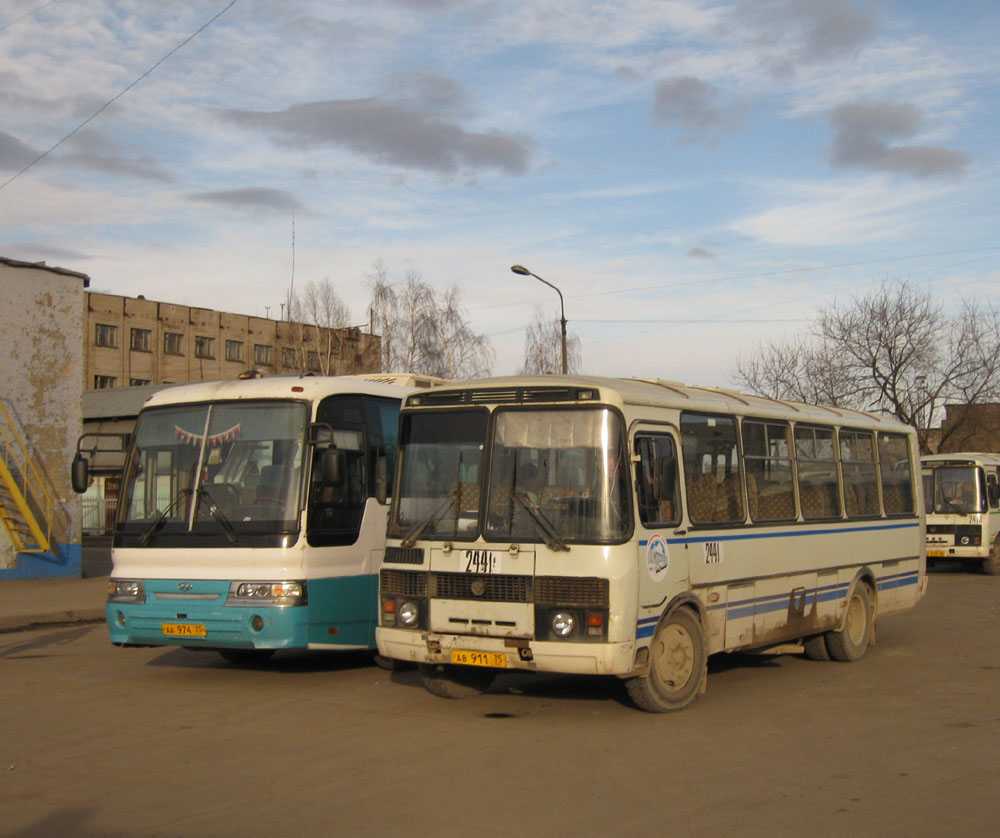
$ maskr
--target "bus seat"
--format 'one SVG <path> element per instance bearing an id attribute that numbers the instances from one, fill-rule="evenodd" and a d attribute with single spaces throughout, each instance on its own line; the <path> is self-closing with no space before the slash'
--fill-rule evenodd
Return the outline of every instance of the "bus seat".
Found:
<path id="1" fill-rule="evenodd" d="M 751 519 L 756 520 L 760 512 L 760 497 L 758 484 L 755 476 L 749 469 L 746 473 L 746 484 L 749 513 Z"/>
<path id="2" fill-rule="evenodd" d="M 478 512 L 479 507 L 480 495 L 479 484 L 472 482 L 459 482 L 453 486 L 453 491 L 457 486 L 458 510 L 462 512 Z"/>

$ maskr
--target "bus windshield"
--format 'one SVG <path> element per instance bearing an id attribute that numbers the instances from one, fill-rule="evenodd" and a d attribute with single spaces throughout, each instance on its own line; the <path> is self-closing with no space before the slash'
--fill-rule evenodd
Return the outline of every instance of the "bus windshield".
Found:
<path id="1" fill-rule="evenodd" d="M 925 474 L 925 499 L 927 512 L 939 514 L 972 514 L 986 511 L 986 501 L 981 485 L 981 470 L 976 466 L 943 466 L 932 469 L 929 474 Z"/>
<path id="2" fill-rule="evenodd" d="M 628 462 L 624 454 L 622 424 L 617 414 L 605 408 L 586 409 L 496 410 L 491 439 L 487 437 L 488 414 L 481 410 L 404 414 L 400 478 L 392 534 L 410 540 L 422 537 L 475 539 L 480 533 L 489 541 L 543 541 L 558 549 L 566 549 L 566 542 L 614 542 L 623 539 L 631 527 L 628 499 Z M 484 458 L 489 451 L 489 475 Z"/>
<path id="3" fill-rule="evenodd" d="M 236 545 L 249 537 L 294 532 L 297 526 L 307 411 L 305 404 L 290 402 L 240 402 L 232 403 L 154 408 L 140 414 L 125 479 L 118 532 L 125 546 L 170 546 L 179 542 L 188 545 L 192 536 L 208 537 L 208 543 Z"/>

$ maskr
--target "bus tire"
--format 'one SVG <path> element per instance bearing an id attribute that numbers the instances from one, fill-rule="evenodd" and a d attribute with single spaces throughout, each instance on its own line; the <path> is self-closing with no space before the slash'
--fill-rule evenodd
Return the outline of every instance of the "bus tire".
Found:
<path id="1" fill-rule="evenodd" d="M 419 668 L 421 678 L 425 688 L 432 694 L 442 698 L 455 699 L 468 698 L 481 694 L 489 689 L 495 677 L 495 672 L 489 669 L 439 664 L 421 664 Z"/>
<path id="2" fill-rule="evenodd" d="M 827 647 L 825 634 L 821 634 L 804 639 L 803 644 L 804 652 L 807 658 L 814 661 L 830 661 L 831 657 Z"/>
<path id="3" fill-rule="evenodd" d="M 1000 571 L 1000 537 L 995 540 L 989 555 L 984 559 L 981 566 L 984 573 L 988 575 L 997 575 Z"/>
<path id="4" fill-rule="evenodd" d="M 240 665 L 251 665 L 264 663 L 272 657 L 275 651 L 272 649 L 220 649 L 217 650 L 223 659 L 229 663 Z"/>
<path id="5" fill-rule="evenodd" d="M 864 655 L 871 640 L 874 621 L 874 614 L 871 595 L 868 586 L 863 582 L 858 582 L 849 596 L 847 603 L 847 612 L 843 627 L 838 631 L 831 631 L 826 634 L 826 645 L 833 660 L 844 662 L 854 662 Z"/>
<path id="6" fill-rule="evenodd" d="M 416 664 L 411 662 L 387 657 L 377 653 L 373 655 L 373 662 L 380 668 L 387 671 L 402 671 L 411 670 L 416 668 Z"/>
<path id="7" fill-rule="evenodd" d="M 650 666 L 647 674 L 629 679 L 626 686 L 629 696 L 638 707 L 646 711 L 662 713 L 684 709 L 698 696 L 707 673 L 707 654 L 703 628 L 697 615 L 690 609 L 682 607 L 674 610 L 658 626 L 650 648 Z"/>

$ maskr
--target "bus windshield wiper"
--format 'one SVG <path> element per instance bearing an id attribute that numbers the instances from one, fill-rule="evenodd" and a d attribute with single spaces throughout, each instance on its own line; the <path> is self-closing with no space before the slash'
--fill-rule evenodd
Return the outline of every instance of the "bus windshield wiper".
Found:
<path id="1" fill-rule="evenodd" d="M 428 516 L 421 520 L 408 531 L 401 541 L 401 547 L 412 547 L 416 540 L 429 525 L 443 517 L 454 504 L 457 509 L 459 493 L 458 485 L 449 490 L 442 503 L 431 512 Z"/>
<path id="2" fill-rule="evenodd" d="M 186 487 L 179 490 L 169 505 L 162 511 L 158 515 L 151 525 L 139 536 L 139 545 L 146 547 L 154 536 L 163 525 L 167 517 L 174 509 L 181 499 L 192 493 L 192 489 Z"/>
<path id="3" fill-rule="evenodd" d="M 549 519 L 539 508 L 531 503 L 529 496 L 523 490 L 515 490 L 510 494 L 528 514 L 534 524 L 537 531 L 542 537 L 549 548 L 558 551 L 569 551 L 569 547 L 563 540 L 559 532 Z"/>
<path id="4" fill-rule="evenodd" d="M 218 522 L 225 532 L 228 541 L 231 546 L 235 546 L 240 542 L 231 524 L 227 518 L 221 511 L 206 487 L 201 487 L 198 491 L 199 496 L 207 498 L 210 513 L 214 519 Z"/>

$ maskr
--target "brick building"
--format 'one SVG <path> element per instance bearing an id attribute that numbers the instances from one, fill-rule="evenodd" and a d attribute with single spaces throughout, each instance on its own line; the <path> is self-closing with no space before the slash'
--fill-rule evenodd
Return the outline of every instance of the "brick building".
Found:
<path id="1" fill-rule="evenodd" d="M 141 296 L 135 298 L 91 292 L 85 295 L 84 360 L 84 390 L 233 378 L 252 370 L 261 375 L 305 373 L 336 375 L 378 372 L 380 368 L 380 339 L 357 328 L 333 329 L 148 300 Z"/>

